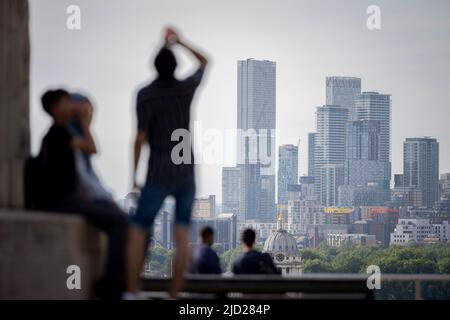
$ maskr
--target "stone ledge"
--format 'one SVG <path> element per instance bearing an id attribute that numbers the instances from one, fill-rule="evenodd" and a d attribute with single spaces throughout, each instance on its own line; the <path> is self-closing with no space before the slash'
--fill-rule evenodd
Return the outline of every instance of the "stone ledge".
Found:
<path id="1" fill-rule="evenodd" d="M 83 218 L 74 215 L 8 210 L 0 209 L 0 299 L 90 299 L 92 284 L 99 278 L 103 269 L 103 263 L 105 255 L 105 234 L 86 222 Z M 81 270 L 81 290 L 69 290 L 65 284 L 69 275 L 66 271 L 69 265 L 78 265 Z"/>

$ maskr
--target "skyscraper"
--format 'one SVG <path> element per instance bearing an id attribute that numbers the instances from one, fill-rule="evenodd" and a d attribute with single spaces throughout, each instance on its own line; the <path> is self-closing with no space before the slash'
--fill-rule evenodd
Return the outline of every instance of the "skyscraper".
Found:
<path id="1" fill-rule="evenodd" d="M 237 126 L 238 130 L 237 155 L 238 166 L 242 166 L 244 171 L 243 188 L 245 198 L 243 208 L 246 219 L 253 217 L 258 220 L 269 221 L 276 218 L 275 199 L 275 167 L 276 163 L 275 154 L 276 100 L 276 63 L 271 61 L 249 59 L 238 62 Z M 251 204 L 256 201 L 255 205 Z"/>
<path id="2" fill-rule="evenodd" d="M 346 160 L 378 160 L 378 147 L 379 129 L 378 122 L 373 120 L 360 120 L 358 121 L 351 121 L 347 123 L 346 130 Z"/>
<path id="3" fill-rule="evenodd" d="M 377 121 L 379 126 L 378 153 L 378 160 L 385 161 L 390 163 L 391 157 L 391 96 L 388 94 L 381 94 L 377 92 L 364 92 L 357 96 L 356 103 L 356 112 L 357 120 L 370 120 Z"/>
<path id="4" fill-rule="evenodd" d="M 426 137 L 424 138 L 407 138 L 404 143 L 403 157 L 403 178 L 405 187 L 416 187 L 422 191 L 423 202 L 422 205 L 429 208 L 433 207 L 438 198 L 439 168 L 439 144 L 436 139 Z"/>
<path id="5" fill-rule="evenodd" d="M 315 167 L 315 177 L 316 193 L 321 194 L 320 186 L 324 184 L 320 183 L 321 175 L 320 168 L 325 165 L 331 164 L 336 165 L 344 165 L 346 152 L 345 148 L 346 140 L 346 125 L 348 118 L 348 109 L 345 107 L 330 105 L 325 105 L 316 108 L 316 119 L 317 123 L 316 127 L 317 131 L 315 137 L 315 153 L 314 157 Z"/>
<path id="6" fill-rule="evenodd" d="M 349 120 L 356 120 L 355 106 L 355 102 L 356 98 L 361 92 L 361 79 L 353 77 L 345 77 L 331 76 L 326 78 L 326 105 L 336 105 L 348 108 L 349 112 Z"/>
<path id="7" fill-rule="evenodd" d="M 222 170 L 222 212 L 227 213 L 235 213 L 239 219 L 241 219 L 240 212 L 240 207 L 242 199 L 242 192 L 241 185 L 242 177 L 242 171 L 240 167 L 223 167 Z"/>
<path id="8" fill-rule="evenodd" d="M 322 205 L 327 207 L 334 206 L 338 206 L 338 192 L 339 186 L 343 185 L 344 181 L 344 166 L 341 164 L 328 164 L 320 167 L 319 171 L 320 181 L 320 201 Z"/>
<path id="9" fill-rule="evenodd" d="M 390 171 L 389 163 L 384 161 L 379 160 L 379 142 L 380 133 L 378 121 L 372 120 L 358 120 L 347 122 L 346 141 L 346 151 L 345 174 L 345 184 L 351 186 L 366 187 L 368 183 L 377 183 L 380 188 L 385 189 L 389 189 Z"/>
<path id="10" fill-rule="evenodd" d="M 315 164 L 314 160 L 315 146 L 315 137 L 316 133 L 308 133 L 308 176 L 314 176 Z"/>
<path id="11" fill-rule="evenodd" d="M 278 176 L 278 204 L 287 204 L 288 198 L 288 185 L 298 183 L 298 147 L 291 144 L 279 146 Z"/>

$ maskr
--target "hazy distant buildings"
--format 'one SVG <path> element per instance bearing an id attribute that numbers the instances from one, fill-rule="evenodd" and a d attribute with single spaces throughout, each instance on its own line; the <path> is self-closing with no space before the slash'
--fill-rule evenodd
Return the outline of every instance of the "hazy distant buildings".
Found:
<path id="1" fill-rule="evenodd" d="M 423 195 L 422 190 L 414 186 L 408 187 L 395 187 L 391 190 L 391 194 L 390 205 L 397 207 L 407 207 L 411 206 L 414 207 L 418 207 L 422 206 L 423 200 Z"/>
<path id="2" fill-rule="evenodd" d="M 308 133 L 308 176 L 312 176 L 313 177 L 315 173 L 315 163 L 314 159 L 315 153 L 315 137 L 316 133 Z"/>
<path id="3" fill-rule="evenodd" d="M 288 198 L 288 185 L 298 183 L 298 147 L 291 144 L 286 145 L 279 146 L 278 177 L 278 204 L 287 204 Z"/>
<path id="4" fill-rule="evenodd" d="M 398 223 L 393 233 L 391 233 L 391 239 L 390 244 L 402 246 L 420 243 L 429 244 L 444 242 L 448 242 L 450 239 L 450 227 L 448 221 L 444 221 L 438 224 L 431 224 L 429 219 L 399 219 Z"/>
<path id="5" fill-rule="evenodd" d="M 238 62 L 238 76 L 237 127 L 241 134 L 238 131 L 237 152 L 238 166 L 242 167 L 243 171 L 242 190 L 244 197 L 241 207 L 246 220 L 252 218 L 266 221 L 275 219 L 276 215 L 275 202 L 275 138 L 276 118 L 276 62 L 247 59 Z"/>
<path id="6" fill-rule="evenodd" d="M 358 96 L 355 103 L 356 104 L 355 108 L 357 120 L 370 120 L 377 121 L 379 126 L 378 151 L 378 160 L 390 163 L 391 139 L 391 98 L 389 94 L 381 94 L 377 92 L 364 92 Z"/>
<path id="7" fill-rule="evenodd" d="M 345 244 L 350 244 L 348 243 L 356 244 L 364 246 L 376 246 L 376 235 L 360 234 L 343 234 L 339 233 L 337 234 L 328 234 L 326 240 L 328 246 L 333 247 L 340 247 Z"/>
<path id="8" fill-rule="evenodd" d="M 328 207 L 334 206 L 338 205 L 338 187 L 344 184 L 344 166 L 341 164 L 328 164 L 320 167 L 319 170 L 319 177 L 320 184 L 319 188 L 320 192 L 319 195 L 321 204 Z"/>
<path id="9" fill-rule="evenodd" d="M 384 186 L 380 186 L 376 184 L 369 184 L 367 185 L 359 185 L 355 186 L 351 185 L 343 185 L 338 187 L 338 205 L 344 207 L 376 206 L 381 206 L 390 200 L 390 190 Z"/>
<path id="10" fill-rule="evenodd" d="M 394 187 L 403 187 L 404 185 L 404 179 L 403 174 L 394 174 Z"/>
<path id="11" fill-rule="evenodd" d="M 200 197 L 195 199 L 193 204 L 192 211 L 192 217 L 195 218 L 211 218 L 215 216 L 215 195 L 208 195 L 210 196 Z"/>
<path id="12" fill-rule="evenodd" d="M 360 120 L 356 121 L 349 121 L 346 126 L 346 160 L 379 160 L 378 156 L 379 152 L 378 142 L 380 133 L 378 121 L 370 120 Z"/>
<path id="13" fill-rule="evenodd" d="M 242 171 L 243 171 L 241 167 L 223 167 L 222 170 L 222 212 L 231 213 L 237 214 L 238 218 L 241 219 L 240 212 L 240 207 L 242 199 L 242 178 L 243 180 Z"/>
<path id="14" fill-rule="evenodd" d="M 326 78 L 326 105 L 336 105 L 344 107 L 348 109 L 349 113 L 349 120 L 356 120 L 355 105 L 355 101 L 357 97 L 361 92 L 361 79 L 353 77 L 342 77 L 332 76 Z"/>
<path id="15" fill-rule="evenodd" d="M 202 227 L 207 225 L 214 228 L 214 243 L 219 246 L 219 251 L 221 252 L 232 249 L 236 248 L 239 244 L 238 238 L 239 239 L 237 223 L 237 218 L 235 214 L 229 213 L 223 213 L 213 218 L 198 218 L 192 219 L 190 227 L 190 236 L 189 243 L 198 243 L 199 234 Z"/>
<path id="16" fill-rule="evenodd" d="M 323 171 L 322 166 L 333 165 L 338 165 L 339 168 L 342 167 L 342 175 L 339 175 L 339 179 L 334 182 L 343 184 L 340 179 L 344 177 L 343 170 L 346 153 L 345 147 L 346 143 L 346 125 L 348 118 L 348 109 L 344 107 L 331 105 L 324 105 L 326 106 L 317 107 L 316 112 L 317 130 L 315 138 L 315 153 L 314 157 L 315 167 L 315 178 L 316 192 L 320 197 L 321 201 L 327 200 L 321 204 L 325 205 L 329 205 L 329 203 L 337 203 L 337 190 L 331 194 L 331 187 L 330 183 L 333 183 L 333 188 L 338 186 L 330 179 L 332 175 L 330 170 L 334 167 L 328 167 Z M 327 188 L 327 190 L 321 189 L 322 188 Z"/>
<path id="17" fill-rule="evenodd" d="M 403 178 L 405 187 L 416 187 L 422 191 L 423 201 L 423 206 L 430 208 L 433 207 L 438 198 L 439 161 L 439 145 L 436 139 L 430 138 L 407 138 L 404 143 L 403 158 L 403 170 L 404 168 Z"/>

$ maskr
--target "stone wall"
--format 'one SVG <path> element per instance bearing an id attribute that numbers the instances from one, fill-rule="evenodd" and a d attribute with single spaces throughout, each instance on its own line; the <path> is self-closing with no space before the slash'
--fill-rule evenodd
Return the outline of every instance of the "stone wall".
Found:
<path id="1" fill-rule="evenodd" d="M 91 288 L 96 279 L 100 276 L 104 266 L 106 237 L 99 231 L 79 217 L 66 214 L 50 214 L 20 211 L 8 211 L 0 209 L 0 299 L 91 299 Z M 69 276 L 66 272 L 69 265 L 78 265 L 81 270 L 81 290 L 69 290 L 66 283 Z"/>
<path id="2" fill-rule="evenodd" d="M 29 61 L 30 51 L 28 26 L 29 22 L 27 0 L 0 0 L 0 7 L 0 208 L 21 208 L 23 204 L 23 169 L 24 161 L 29 153 L 29 112 L 28 108 L 29 102 Z"/>

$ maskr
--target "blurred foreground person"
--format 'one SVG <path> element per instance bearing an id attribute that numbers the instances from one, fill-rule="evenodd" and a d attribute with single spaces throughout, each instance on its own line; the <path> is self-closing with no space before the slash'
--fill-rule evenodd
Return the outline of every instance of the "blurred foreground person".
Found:
<path id="1" fill-rule="evenodd" d="M 146 183 L 142 191 L 137 210 L 131 221 L 127 251 L 128 258 L 127 271 L 127 290 L 124 294 L 123 299 L 135 299 L 140 289 L 140 274 L 145 258 L 147 235 L 166 196 L 173 195 L 176 201 L 175 216 L 175 233 L 176 251 L 173 266 L 173 276 L 169 292 L 171 297 L 175 298 L 183 283 L 183 277 L 186 270 L 188 257 L 188 240 L 191 211 L 195 193 L 194 162 L 189 127 L 190 121 L 191 103 L 197 88 L 200 84 L 208 61 L 203 55 L 189 46 L 171 29 L 166 29 L 165 45 L 160 50 L 155 59 L 154 65 L 158 74 L 156 79 L 139 91 L 137 98 L 137 134 L 135 139 L 133 184 L 136 188 L 136 176 L 142 145 L 147 141 L 150 147 L 150 153 Z M 195 57 L 199 64 L 197 70 L 189 77 L 184 80 L 177 80 L 174 75 L 177 63 L 171 47 L 175 45 L 185 48 Z M 179 138 L 188 147 L 176 153 Z"/>
<path id="2" fill-rule="evenodd" d="M 105 299 L 120 299 L 124 286 L 125 239 L 126 235 L 127 216 L 121 211 L 113 201 L 111 196 L 101 184 L 93 170 L 90 161 L 90 156 L 98 152 L 90 130 L 93 108 L 87 98 L 76 96 L 71 96 L 66 90 L 59 89 L 46 92 L 41 99 L 44 110 L 52 117 L 53 123 L 43 140 L 39 158 L 42 163 L 44 170 L 42 185 L 45 190 L 45 196 L 42 200 L 42 209 L 62 213 L 80 214 L 97 227 L 108 234 L 108 253 L 104 278 L 97 282 L 94 290 L 98 297 Z"/>
<path id="3" fill-rule="evenodd" d="M 247 229 L 242 232 L 241 240 L 243 249 L 243 254 L 233 262 L 233 266 L 232 270 L 234 274 L 280 274 L 280 273 L 275 266 L 269 254 L 260 252 L 254 249 L 254 247 L 256 236 L 255 231 L 251 229 Z"/>
<path id="4" fill-rule="evenodd" d="M 189 272 L 193 274 L 222 274 L 219 258 L 217 254 L 212 248 L 214 241 L 214 230 L 209 226 L 203 226 L 200 232 L 200 239 L 201 243 L 196 246 L 193 251 L 191 264 L 190 265 Z"/>

